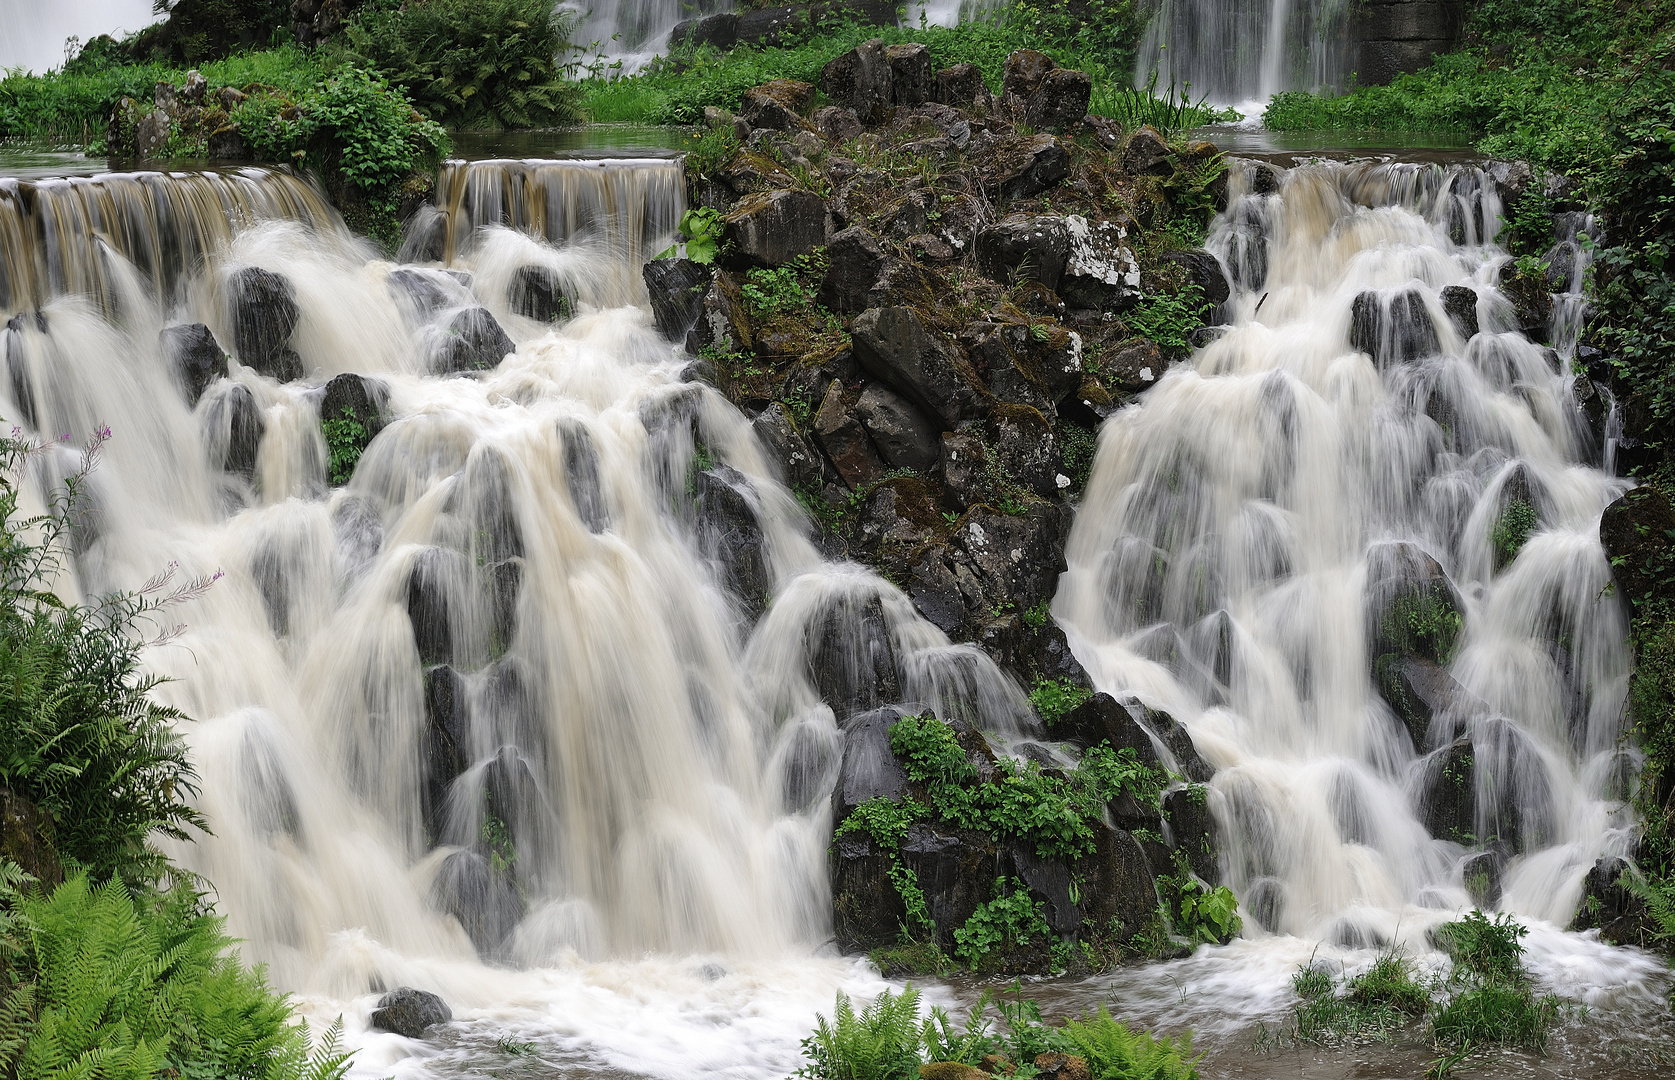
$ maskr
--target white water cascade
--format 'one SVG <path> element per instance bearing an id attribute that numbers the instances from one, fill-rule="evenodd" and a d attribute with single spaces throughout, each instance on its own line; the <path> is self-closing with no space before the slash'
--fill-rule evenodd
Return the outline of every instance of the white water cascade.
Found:
<path id="1" fill-rule="evenodd" d="M 1224 105 L 1266 101 L 1276 92 L 1297 89 L 1307 90 L 1338 85 L 1346 72 L 1350 0 L 1157 0 L 1137 52 L 1137 86 L 1145 87 L 1155 78 L 1160 94 L 1173 85 L 1179 94 Z"/>

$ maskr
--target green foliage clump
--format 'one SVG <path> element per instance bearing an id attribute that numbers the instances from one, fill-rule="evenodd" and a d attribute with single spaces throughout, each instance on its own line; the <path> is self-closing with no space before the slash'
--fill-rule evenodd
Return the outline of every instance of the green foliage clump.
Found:
<path id="1" fill-rule="evenodd" d="M 149 841 L 155 835 L 184 839 L 203 819 L 186 803 L 195 778 L 175 726 L 183 714 L 150 698 L 160 679 L 141 674 L 142 629 L 155 623 L 167 605 L 199 594 L 210 580 L 172 583 L 172 575 L 161 575 L 138 593 L 112 593 L 85 606 L 64 603 L 52 590 L 59 580 L 64 552 L 77 522 L 77 500 L 86 473 L 71 476 L 45 515 L 21 516 L 19 505 L 21 476 L 39 449 L 14 438 L 0 440 L 0 783 L 52 814 L 59 857 L 104 879 L 115 875 L 137 885 L 158 878 L 167 864 Z M 89 446 L 88 461 L 96 461 L 105 432 Z"/>
<path id="2" fill-rule="evenodd" d="M 905 838 L 910 825 L 928 816 L 928 811 L 922 804 L 911 801 L 899 802 L 880 796 L 868 800 L 856 807 L 834 831 L 834 839 L 850 835 L 864 835 L 870 837 L 883 851 L 896 852 Z"/>
<path id="3" fill-rule="evenodd" d="M 1380 956 L 1368 970 L 1346 981 L 1340 994 L 1330 973 L 1318 964 L 1305 965 L 1292 978 L 1293 991 L 1303 1000 L 1295 1009 L 1295 1035 L 1299 1041 L 1326 1046 L 1390 1038 L 1392 1034 L 1426 1013 L 1431 1003 L 1431 988 L 1417 980 L 1411 960 L 1392 949 Z"/>
<path id="4" fill-rule="evenodd" d="M 771 316 L 783 312 L 799 312 L 807 309 L 813 303 L 813 293 L 798 280 L 803 268 L 795 264 L 779 268 L 753 268 L 748 271 L 741 292 L 751 315 L 758 318 Z M 806 261 L 807 255 L 798 258 Z"/>
<path id="5" fill-rule="evenodd" d="M 1061 679 L 1038 678 L 1029 695 L 1029 700 L 1044 723 L 1049 727 L 1089 699 L 1092 695 L 1092 690 Z"/>
<path id="6" fill-rule="evenodd" d="M 678 227 L 682 241 L 657 254 L 654 258 L 659 259 L 673 258 L 683 251 L 685 258 L 700 264 L 709 264 L 714 262 L 719 252 L 720 241 L 724 228 L 720 213 L 710 208 L 701 207 L 684 211 Z"/>
<path id="7" fill-rule="evenodd" d="M 997 952 L 1008 953 L 1036 942 L 1045 943 L 1051 940 L 1050 929 L 1045 918 L 1043 904 L 1031 898 L 1028 888 L 1019 879 L 996 879 L 992 899 L 978 907 L 962 926 L 954 931 L 955 954 L 975 970 L 981 969 Z"/>
<path id="8" fill-rule="evenodd" d="M 1237 896 L 1226 886 L 1208 886 L 1191 873 L 1182 854 L 1177 852 L 1175 874 L 1159 876 L 1156 880 L 1158 892 L 1176 934 L 1184 938 L 1194 947 L 1204 944 L 1226 944 L 1242 930 L 1242 918 L 1237 914 Z"/>
<path id="9" fill-rule="evenodd" d="M 1528 931 L 1511 914 L 1503 914 L 1491 919 L 1482 912 L 1474 910 L 1461 919 L 1445 924 L 1438 929 L 1436 936 L 1458 968 L 1469 977 L 1491 981 L 1513 982 L 1523 977 L 1521 958 L 1524 950 L 1521 941 Z"/>
<path id="10" fill-rule="evenodd" d="M 1497 567 L 1509 564 L 1515 560 L 1528 538 L 1539 525 L 1538 516 L 1534 506 L 1526 500 L 1516 499 L 1508 503 L 1496 520 L 1492 532 L 1491 541 Z"/>
<path id="11" fill-rule="evenodd" d="M 564 78 L 569 43 L 567 19 L 547 0 L 373 0 L 345 24 L 339 48 L 344 62 L 377 71 L 407 94 L 426 115 L 454 129 L 532 127 L 575 123 L 582 119 L 576 86 Z"/>
<path id="12" fill-rule="evenodd" d="M 1442 925 L 1436 932 L 1437 941 L 1448 951 L 1454 966 L 1447 982 L 1453 996 L 1433 1014 L 1431 1040 L 1448 1053 L 1433 1070 L 1440 1075 L 1471 1051 L 1488 1046 L 1515 1047 L 1544 1052 L 1550 1030 L 1563 1005 L 1555 995 L 1536 996 L 1521 960 L 1526 929 L 1507 913 L 1492 919 L 1475 910 L 1462 919 Z"/>
<path id="13" fill-rule="evenodd" d="M 136 58 L 192 66 L 253 49 L 263 49 L 290 38 L 288 0 L 153 0 L 153 14 L 168 14 L 167 20 L 137 33 L 127 44 L 126 52 Z"/>
<path id="14" fill-rule="evenodd" d="M 15 985 L 0 1008 L 0 1027 L 11 1036 L 0 1044 L 0 1068 L 20 1076 L 94 1076 L 125 1080 L 167 1075 L 187 1077 L 238 1077 L 250 1080 L 337 1080 L 347 1069 L 347 1055 L 337 1052 L 332 1037 L 311 1062 L 304 1029 L 291 1024 L 291 1006 L 267 987 L 263 973 L 242 968 L 218 917 L 207 913 L 199 896 L 181 887 L 161 896 L 134 895 L 117 880 L 96 888 L 78 874 L 46 896 L 38 889 L 7 892 Z"/>
<path id="15" fill-rule="evenodd" d="M 1196 283 L 1190 282 L 1179 291 L 1159 293 L 1145 300 L 1133 311 L 1123 317 L 1130 330 L 1155 342 L 1168 359 L 1178 359 L 1192 352 L 1191 334 L 1203 325 L 1203 319 L 1211 306 Z"/>
<path id="16" fill-rule="evenodd" d="M 369 432 L 357 415 L 352 415 L 322 420 L 321 425 L 328 452 L 328 476 L 331 486 L 341 486 L 348 483 L 361 456 L 364 452 L 370 440 Z"/>
<path id="17" fill-rule="evenodd" d="M 1115 119 L 1128 131 L 1148 124 L 1168 136 L 1213 123 L 1237 120 L 1240 114 L 1235 110 L 1218 108 L 1208 103 L 1207 94 L 1194 101 L 1185 88 L 1179 88 L 1172 82 L 1166 91 L 1160 94 L 1157 89 L 1158 75 L 1154 70 L 1146 87 L 1138 88 L 1115 77 L 1101 80 L 1090 97 L 1089 113 Z"/>
<path id="18" fill-rule="evenodd" d="M 920 1064 L 945 1062 L 976 1066 L 988 1058 L 1006 1075 L 1032 1076 L 1035 1057 L 1056 1051 L 1083 1057 L 1094 1080 L 1196 1080 L 1198 1074 L 1189 1036 L 1173 1039 L 1132 1030 L 1112 1017 L 1104 1006 L 1056 1027 L 1044 1021 L 1036 1003 L 1018 996 L 1010 999 L 985 991 L 960 1024 L 955 1024 L 941 1007 L 933 1007 L 927 1019 L 919 1019 L 919 992 L 909 985 L 898 994 L 888 991 L 858 1013 L 846 995 L 838 993 L 833 1023 L 820 1015 L 815 1032 L 801 1044 L 808 1062 L 794 1075 L 811 1080 L 917 1080 Z M 997 1031 L 987 1014 L 991 1005 L 1001 1018 L 1004 1028 Z"/>

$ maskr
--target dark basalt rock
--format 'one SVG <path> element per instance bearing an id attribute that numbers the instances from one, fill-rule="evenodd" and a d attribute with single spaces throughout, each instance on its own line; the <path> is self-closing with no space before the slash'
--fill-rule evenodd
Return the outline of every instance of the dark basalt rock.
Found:
<path id="1" fill-rule="evenodd" d="M 1162 815 L 1174 850 L 1185 853 L 1192 872 L 1212 886 L 1220 882 L 1219 853 L 1215 838 L 1215 822 L 1203 797 L 1203 789 L 1177 788 L 1163 796 Z"/>
<path id="2" fill-rule="evenodd" d="M 810 84 L 786 79 L 777 79 L 746 90 L 742 97 L 740 115 L 752 128 L 792 132 L 802 130 L 807 126 L 801 115 L 812 99 L 814 89 Z"/>
<path id="3" fill-rule="evenodd" d="M 683 342 L 702 312 L 704 294 L 711 278 L 711 268 L 688 259 L 654 259 L 644 265 L 642 275 L 648 291 L 656 325 L 665 338 L 673 342 Z"/>
<path id="4" fill-rule="evenodd" d="M 1506 857 L 1498 847 L 1469 856 L 1462 865 L 1462 880 L 1474 905 L 1485 912 L 1497 909 L 1503 890 L 1502 876 Z"/>
<path id="5" fill-rule="evenodd" d="M 991 182 L 1003 200 L 1027 199 L 1046 191 L 1067 177 L 1069 173 L 1069 159 L 1067 150 L 1051 135 L 1039 135 L 1031 137 L 1014 137 L 997 146 Z"/>
<path id="6" fill-rule="evenodd" d="M 1264 930 L 1270 933 L 1279 933 L 1285 909 L 1285 892 L 1283 883 L 1272 877 L 1265 877 L 1254 881 L 1241 905 L 1241 909 L 1247 914 Z"/>
<path id="7" fill-rule="evenodd" d="M 1084 880 L 1082 907 L 1083 918 L 1119 942 L 1126 942 L 1142 931 L 1158 910 L 1154 872 L 1143 846 L 1128 832 L 1094 826 L 1096 853 L 1076 861 L 1072 870 Z"/>
<path id="8" fill-rule="evenodd" d="M 325 387 L 319 414 L 322 421 L 351 420 L 359 422 L 366 430 L 365 442 L 370 442 L 387 424 L 385 409 L 389 390 L 382 381 L 350 373 L 335 376 Z"/>
<path id="9" fill-rule="evenodd" d="M 1061 130 L 1081 122 L 1088 111 L 1091 95 L 1091 77 L 1084 72 L 1061 68 L 1046 73 L 1035 89 L 1024 100 L 1024 123 L 1039 129 Z"/>
<path id="10" fill-rule="evenodd" d="M 884 471 L 882 461 L 852 409 L 857 397 L 838 380 L 833 380 L 814 418 L 813 435 L 845 484 L 854 489 L 872 481 Z"/>
<path id="11" fill-rule="evenodd" d="M 1380 693 L 1402 722 L 1415 747 L 1423 752 L 1427 746 L 1427 737 L 1435 717 L 1464 717 L 1487 712 L 1487 707 L 1462 687 L 1440 666 L 1423 657 L 1386 653 L 1377 658 L 1374 669 Z"/>
<path id="12" fill-rule="evenodd" d="M 1659 587 L 1658 567 L 1666 565 L 1672 540 L 1675 536 L 1675 506 L 1657 487 L 1641 486 L 1627 492 L 1607 507 L 1601 518 L 1600 538 L 1608 556 L 1618 595 L 1628 602 L 1640 601 Z"/>
<path id="13" fill-rule="evenodd" d="M 439 869 L 431 889 L 431 901 L 434 906 L 458 919 L 480 956 L 486 959 L 493 957 L 525 913 L 525 904 L 515 885 L 504 872 L 496 872 L 481 854 L 469 850 L 450 853 Z M 451 1020 L 451 1014 L 440 1020 L 427 1021 L 424 1025 Z"/>
<path id="14" fill-rule="evenodd" d="M 939 70 L 935 76 L 935 100 L 939 103 L 959 108 L 988 108 L 991 96 L 980 70 L 975 64 L 963 63 Z"/>
<path id="15" fill-rule="evenodd" d="M 201 323 L 166 327 L 160 335 L 163 354 L 181 387 L 189 406 L 195 406 L 211 383 L 228 375 L 227 356 L 207 326 Z"/>
<path id="16" fill-rule="evenodd" d="M 825 471 L 818 452 L 809 443 L 797 426 L 787 407 L 780 401 L 774 401 L 754 419 L 752 427 L 758 438 L 769 451 L 769 457 L 779 465 L 784 481 L 793 486 L 811 486 L 817 489 L 821 486 Z"/>
<path id="17" fill-rule="evenodd" d="M 382 996 L 371 1018 L 373 1029 L 390 1032 L 414 1039 L 423 1038 L 426 1030 L 434 1025 L 448 1023 L 453 1019 L 451 1011 L 445 1002 L 435 994 L 406 987 L 402 987 Z"/>
<path id="18" fill-rule="evenodd" d="M 811 120 L 816 130 L 826 142 L 834 145 L 844 143 L 861 135 L 864 131 L 864 126 L 853 109 L 839 106 L 828 105 L 817 109 L 813 114 Z"/>
<path id="19" fill-rule="evenodd" d="M 1149 125 L 1144 125 L 1135 131 L 1124 150 L 1122 159 L 1123 167 L 1129 174 L 1136 176 L 1148 175 L 1170 176 L 1174 170 L 1167 141 L 1156 129 Z"/>
<path id="20" fill-rule="evenodd" d="M 1359 293 L 1353 301 L 1350 334 L 1350 346 L 1370 355 L 1380 367 L 1393 363 L 1408 363 L 1436 353 L 1439 347 L 1436 331 L 1419 291 L 1409 289 L 1387 300 L 1378 293 L 1370 291 Z"/>
<path id="21" fill-rule="evenodd" d="M 835 312 L 846 314 L 861 311 L 868 306 L 869 296 L 889 260 L 877 237 L 868 230 L 859 226 L 853 226 L 836 234 L 827 245 L 828 268 L 817 297 L 817 302 Z"/>
<path id="22" fill-rule="evenodd" d="M 863 391 L 853 411 L 886 464 L 894 468 L 906 468 L 920 473 L 932 471 L 940 458 L 940 429 L 929 421 L 909 402 L 878 383 L 872 383 Z"/>
<path id="23" fill-rule="evenodd" d="M 908 792 L 908 778 L 890 748 L 889 731 L 903 714 L 899 708 L 888 706 L 853 716 L 844 727 L 842 760 L 837 784 L 833 792 L 833 820 L 840 823 L 860 805 L 874 798 L 885 798 L 899 802 Z"/>
<path id="24" fill-rule="evenodd" d="M 448 664 L 427 668 L 424 675 L 425 730 L 422 763 L 421 812 L 430 844 L 434 846 L 447 838 L 449 793 L 454 782 L 470 765 L 470 721 L 466 687 L 460 674 Z"/>
<path id="25" fill-rule="evenodd" d="M 46 889 L 63 882 L 63 871 L 56 851 L 52 816 L 29 800 L 5 787 L 0 787 L 0 856 L 32 876 Z"/>
<path id="26" fill-rule="evenodd" d="M 779 267 L 825 243 L 826 204 L 818 195 L 807 191 L 777 190 L 745 196 L 724 219 L 725 235 L 733 243 L 736 258 L 741 262 L 756 267 Z"/>
<path id="27" fill-rule="evenodd" d="M 432 369 L 435 374 L 453 374 L 492 370 L 509 354 L 515 351 L 515 346 L 500 324 L 485 307 L 470 307 L 456 314 L 438 342 L 433 354 Z"/>
<path id="28" fill-rule="evenodd" d="M 1428 831 L 1437 838 L 1470 844 L 1475 838 L 1477 804 L 1475 774 L 1475 757 L 1470 739 L 1461 738 L 1437 753 L 1425 763 L 1426 780 L 1421 798 L 1420 815 Z"/>
<path id="29" fill-rule="evenodd" d="M 994 439 L 994 456 L 1004 475 L 1043 498 L 1052 499 L 1060 495 L 1056 478 L 1062 474 L 1063 461 L 1052 425 L 1042 413 L 1026 406 L 997 407 L 993 417 Z"/>
<path id="30" fill-rule="evenodd" d="M 1569 929 L 1575 930 L 1600 929 L 1600 938 L 1613 944 L 1644 946 L 1648 941 L 1653 923 L 1644 901 L 1622 883 L 1624 879 L 1637 873 L 1632 864 L 1621 856 L 1605 856 L 1595 862 L 1584 879 L 1583 899 Z"/>
<path id="31" fill-rule="evenodd" d="M 1164 256 L 1165 261 L 1176 263 L 1184 268 L 1189 282 L 1198 286 L 1207 302 L 1218 307 L 1229 299 L 1231 290 L 1222 266 L 1215 256 L 1205 250 L 1181 250 L 1172 252 Z"/>
<path id="32" fill-rule="evenodd" d="M 1461 599 L 1440 564 L 1412 542 L 1397 542 L 1378 545 L 1369 553 L 1367 622 L 1371 661 L 1387 653 L 1418 656 L 1440 666 L 1448 665 L 1463 618 Z"/>
<path id="33" fill-rule="evenodd" d="M 559 275 L 548 267 L 532 264 L 521 267 L 514 275 L 508 290 L 508 302 L 511 310 L 520 315 L 541 322 L 551 323 L 569 320 L 575 314 L 575 302 Z"/>
<path id="34" fill-rule="evenodd" d="M 392 270 L 386 278 L 386 284 L 391 293 L 408 303 L 419 317 L 426 320 L 443 310 L 464 300 L 464 291 L 460 284 L 441 271 L 402 266 Z"/>
<path id="35" fill-rule="evenodd" d="M 931 100 L 933 83 L 931 57 L 928 47 L 918 43 L 904 43 L 887 46 L 884 51 L 892 75 L 892 104 L 899 106 L 915 106 Z"/>
<path id="36" fill-rule="evenodd" d="M 254 479 L 260 442 L 265 432 L 265 421 L 250 389 L 242 384 L 232 384 L 214 398 L 204 415 L 204 423 L 209 435 L 208 442 L 213 454 L 218 453 L 220 467 L 227 472 Z"/>
<path id="37" fill-rule="evenodd" d="M 1461 337 L 1468 340 L 1479 332 L 1479 321 L 1477 313 L 1477 292 L 1468 286 L 1452 285 L 1442 288 L 1440 295 L 1442 305 Z"/>
<path id="38" fill-rule="evenodd" d="M 738 42 L 759 42 L 770 45 L 777 44 L 786 30 L 803 22 L 803 9 L 792 6 L 777 6 L 746 11 L 740 16 L 736 32 Z"/>
<path id="39" fill-rule="evenodd" d="M 462 594 L 466 584 L 468 570 L 464 556 L 457 552 L 432 546 L 421 551 L 415 557 L 410 570 L 406 593 L 406 605 L 420 662 L 424 666 L 452 663 L 455 651 L 452 620 L 456 609 L 456 598 Z"/>
<path id="40" fill-rule="evenodd" d="M 513 557 L 494 564 L 487 569 L 493 635 L 492 648 L 495 655 L 504 654 L 510 647 L 516 632 L 518 619 L 518 603 L 525 574 L 525 560 L 521 557 Z"/>
<path id="41" fill-rule="evenodd" d="M 918 315 L 906 306 L 866 310 L 853 321 L 852 334 L 855 359 L 870 373 L 884 381 L 942 423 L 944 430 L 953 429 L 960 421 L 980 415 L 984 406 L 964 367 L 963 359 L 924 326 Z"/>
<path id="42" fill-rule="evenodd" d="M 1039 89 L 1048 74 L 1057 69 L 1057 64 L 1045 53 L 1032 49 L 1020 49 L 1009 54 L 1003 64 L 1003 97 L 1009 101 L 1022 102 Z"/>
<path id="43" fill-rule="evenodd" d="M 1154 385 L 1167 369 L 1168 362 L 1155 342 L 1143 339 L 1124 346 L 1109 354 L 1102 367 L 1102 374 L 1109 386 L 1124 393 L 1139 393 Z"/>
<path id="44" fill-rule="evenodd" d="M 773 584 L 768 564 L 765 537 L 755 512 L 745 494 L 750 485 L 742 474 L 726 465 L 698 472 L 694 481 L 697 531 L 700 547 L 710 559 L 726 587 L 737 600 L 748 621 L 753 622 L 765 610 Z"/>
<path id="45" fill-rule="evenodd" d="M 294 287 L 284 276 L 256 267 L 246 267 L 234 272 L 229 280 L 235 352 L 241 362 L 270 378 L 284 383 L 302 376 L 303 368 L 300 360 L 288 345 L 300 318 Z"/>
<path id="46" fill-rule="evenodd" d="M 900 691 L 890 632 L 878 596 L 862 598 L 840 597 L 804 630 L 810 677 L 822 700 L 830 706 L 840 723 L 858 712 L 864 712 L 898 700 Z"/>
<path id="47" fill-rule="evenodd" d="M 892 69 L 882 39 L 872 39 L 827 63 L 822 70 L 819 86 L 831 103 L 854 110 L 863 124 L 873 125 L 883 122 L 892 103 L 894 94 Z"/>
<path id="48" fill-rule="evenodd" d="M 599 534 L 610 528 L 611 520 L 609 508 L 600 479 L 597 450 L 588 431 L 579 424 L 567 424 L 560 427 L 567 485 L 577 515 L 592 533 Z"/>
<path id="49" fill-rule="evenodd" d="M 685 20 L 677 24 L 670 35 L 670 43 L 686 42 L 695 47 L 709 45 L 722 50 L 730 49 L 738 40 L 739 15 L 730 11 L 698 18 Z"/>
<path id="50" fill-rule="evenodd" d="M 1069 250 L 1069 236 L 1063 218 L 1043 215 L 1013 214 L 990 226 L 977 235 L 975 249 L 978 267 L 985 275 L 1001 282 L 1009 282 L 1014 279 L 1038 281 L 1049 288 L 1056 288 L 1065 268 Z"/>
<path id="51" fill-rule="evenodd" d="M 686 351 L 696 356 L 707 349 L 720 353 L 749 351 L 753 348 L 754 339 L 740 288 L 734 277 L 725 271 L 717 270 L 713 275 L 709 288 L 705 291 L 699 316 L 686 338 Z"/>

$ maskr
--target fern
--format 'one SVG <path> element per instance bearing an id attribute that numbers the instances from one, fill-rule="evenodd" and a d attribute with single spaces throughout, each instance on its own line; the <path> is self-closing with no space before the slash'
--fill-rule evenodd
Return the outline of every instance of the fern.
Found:
<path id="1" fill-rule="evenodd" d="M 910 986 L 895 995 L 887 991 L 857 1014 L 847 994 L 838 993 L 831 1025 L 824 1016 L 819 1017 L 815 1033 L 801 1044 L 811 1063 L 795 1075 L 813 1080 L 909 1080 L 917 1076 L 920 1061 L 921 1031 L 918 1019 L 919 992 Z"/>
<path id="2" fill-rule="evenodd" d="M 1190 1037 L 1183 1037 L 1178 1043 L 1168 1038 L 1159 1038 L 1145 1032 L 1133 1032 L 1112 1017 L 1103 1005 L 1084 1021 L 1070 1020 L 1064 1027 L 1064 1034 L 1076 1048 L 1075 1052 L 1086 1059 L 1094 1076 L 1127 1080 L 1191 1080 L 1198 1075 L 1195 1066 L 1197 1058 L 1190 1057 Z"/>
<path id="3" fill-rule="evenodd" d="M 1645 904 L 1649 917 L 1656 927 L 1651 934 L 1655 939 L 1663 940 L 1675 939 L 1675 877 L 1666 877 L 1654 882 L 1634 873 L 1625 873 L 1619 882 Z"/>

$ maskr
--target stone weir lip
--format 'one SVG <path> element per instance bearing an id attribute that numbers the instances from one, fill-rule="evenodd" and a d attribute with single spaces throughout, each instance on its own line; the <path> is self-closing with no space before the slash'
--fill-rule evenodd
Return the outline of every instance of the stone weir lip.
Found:
<path id="1" fill-rule="evenodd" d="M 1327 131 L 1277 132 L 1240 125 L 1210 125 L 1193 130 L 1191 137 L 1209 142 L 1233 157 L 1264 162 L 1286 168 L 1318 160 L 1337 161 L 1375 160 L 1444 165 L 1481 165 L 1491 158 L 1475 149 L 1468 137 L 1434 133 L 1374 131 Z"/>

